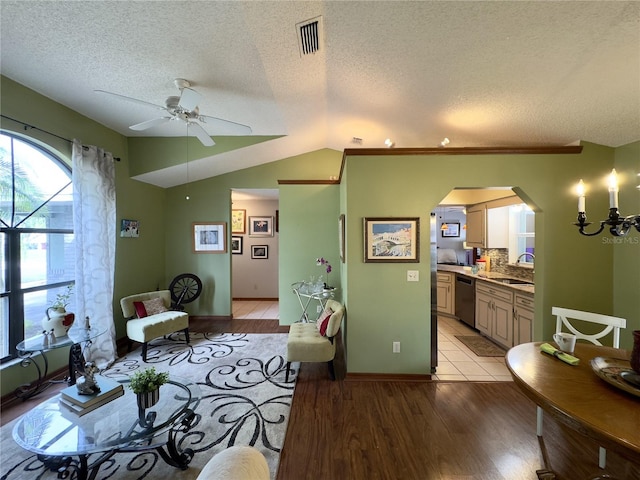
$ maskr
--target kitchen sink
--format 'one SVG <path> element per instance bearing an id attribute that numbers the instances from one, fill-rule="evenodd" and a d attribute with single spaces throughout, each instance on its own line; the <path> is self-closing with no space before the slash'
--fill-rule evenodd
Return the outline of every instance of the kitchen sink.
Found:
<path id="1" fill-rule="evenodd" d="M 500 279 L 499 281 L 504 284 L 519 285 L 534 286 L 534 284 L 528 281 L 515 279 Z"/>

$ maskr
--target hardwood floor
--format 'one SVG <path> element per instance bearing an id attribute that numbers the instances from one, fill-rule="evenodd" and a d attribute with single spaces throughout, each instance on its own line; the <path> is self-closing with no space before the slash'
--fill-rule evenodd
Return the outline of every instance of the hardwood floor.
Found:
<path id="1" fill-rule="evenodd" d="M 535 432 L 535 406 L 510 382 L 460 382 L 436 381 L 419 383 L 395 382 L 332 381 L 328 377 L 326 365 L 304 363 L 297 380 L 288 428 L 279 465 L 278 480 L 320 479 L 327 480 L 359 479 L 374 480 L 537 480 L 536 470 L 544 468 L 544 462 Z M 550 465 L 557 474 L 556 479 L 579 480 L 598 478 L 598 445 L 591 440 L 559 425 L 546 415 L 544 443 L 549 455 Z M 640 480 L 640 458 L 630 461 L 613 452 L 608 452 L 607 471 L 619 480 Z"/>
<path id="2" fill-rule="evenodd" d="M 536 470 L 543 468 L 543 459 L 535 432 L 535 406 L 510 382 L 458 382 L 442 381 L 422 382 L 344 381 L 344 348 L 339 341 L 336 368 L 338 380 L 330 381 L 326 364 L 302 364 L 297 380 L 291 412 L 277 476 L 278 480 L 322 479 L 327 480 L 537 480 Z M 597 466 L 598 444 L 559 425 L 546 414 L 544 440 L 551 464 L 559 480 L 587 480 L 600 472 Z M 278 320 L 240 319 L 225 320 L 198 318 L 191 322 L 192 331 L 243 333 L 287 333 L 288 326 L 279 326 Z M 609 450 L 606 470 L 620 480 L 640 480 L 640 459 L 623 457 Z M 20 414 L 20 409 L 31 408 L 25 402 L 2 411 L 2 424 Z M 58 390 L 51 388 L 31 401 L 37 403 Z"/>

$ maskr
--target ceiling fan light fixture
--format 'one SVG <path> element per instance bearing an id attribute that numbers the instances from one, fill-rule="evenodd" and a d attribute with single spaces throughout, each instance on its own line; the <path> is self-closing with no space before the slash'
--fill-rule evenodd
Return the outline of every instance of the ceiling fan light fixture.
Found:
<path id="1" fill-rule="evenodd" d="M 173 95 L 166 98 L 164 105 L 158 105 L 134 98 L 102 90 L 94 90 L 98 93 L 110 95 L 110 96 L 156 109 L 163 110 L 170 115 L 149 120 L 130 126 L 130 130 L 141 131 L 175 120 L 180 120 L 192 127 L 194 134 L 204 146 L 214 146 L 215 143 L 209 134 L 200 123 L 207 123 L 208 118 L 213 129 L 222 128 L 223 131 L 233 135 L 252 135 L 252 127 L 229 120 L 200 114 L 198 104 L 203 98 L 200 93 L 190 88 L 191 83 L 184 79 L 178 78 L 173 81 L 175 85 L 180 91 L 180 96 Z"/>

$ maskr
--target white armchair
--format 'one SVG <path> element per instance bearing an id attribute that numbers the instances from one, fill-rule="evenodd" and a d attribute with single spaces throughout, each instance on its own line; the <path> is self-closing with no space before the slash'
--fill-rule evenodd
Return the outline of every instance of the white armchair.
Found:
<path id="1" fill-rule="evenodd" d="M 143 344 L 142 351 L 143 362 L 147 362 L 147 343 L 154 339 L 180 330 L 184 331 L 187 344 L 189 343 L 189 315 L 185 312 L 168 310 L 171 304 L 170 290 L 162 290 L 127 296 L 119 300 L 124 317 L 127 321 L 126 327 L 129 340 L 129 351 L 133 340 Z"/>

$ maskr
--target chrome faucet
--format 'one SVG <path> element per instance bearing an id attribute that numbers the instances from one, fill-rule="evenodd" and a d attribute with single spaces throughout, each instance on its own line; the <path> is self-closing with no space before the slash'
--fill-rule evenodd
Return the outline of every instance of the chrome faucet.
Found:
<path id="1" fill-rule="evenodd" d="M 519 264 L 522 257 L 527 256 L 527 255 L 531 257 L 534 262 L 535 260 L 535 256 L 533 253 L 527 252 L 523 252 L 525 253 L 520 254 L 517 259 L 516 264 Z"/>

